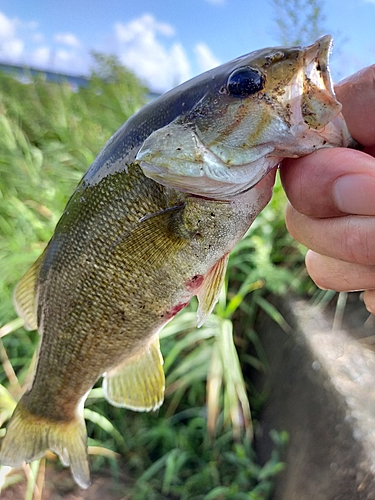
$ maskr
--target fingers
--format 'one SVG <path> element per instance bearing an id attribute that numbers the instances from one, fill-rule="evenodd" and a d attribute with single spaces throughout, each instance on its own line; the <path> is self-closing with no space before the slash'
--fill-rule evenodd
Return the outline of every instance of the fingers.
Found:
<path id="1" fill-rule="evenodd" d="M 356 139 L 367 145 L 367 153 L 343 148 L 322 149 L 311 155 L 295 160 L 287 160 L 283 162 L 280 172 L 283 185 L 292 206 L 287 208 L 287 221 L 288 229 L 295 238 L 309 248 L 326 256 L 335 257 L 344 261 L 367 265 L 375 264 L 375 244 L 373 244 L 375 232 L 375 158 L 369 154 L 375 152 L 375 65 L 354 75 L 337 86 L 337 95 L 343 103 L 343 108 L 351 133 L 355 135 Z M 368 217 L 352 217 L 354 215 Z"/>
<path id="2" fill-rule="evenodd" d="M 326 148 L 296 160 L 284 160 L 280 170 L 281 179 L 286 193 L 294 208 L 304 214 L 311 217 L 336 217 L 345 213 L 365 215 L 375 215 L 375 158 L 364 152 L 341 148 Z"/>
<path id="3" fill-rule="evenodd" d="M 364 294 L 364 301 L 367 309 L 370 313 L 375 314 L 375 290 L 366 290 Z"/>
<path id="4" fill-rule="evenodd" d="M 312 251 L 308 251 L 306 258 L 306 266 L 309 273 L 313 278 L 315 283 L 322 289 L 332 289 L 341 292 L 346 291 L 346 292 L 362 290 L 372 288 L 375 282 L 375 266 L 369 266 L 347 262 L 334 258 L 321 255 Z"/>
<path id="5" fill-rule="evenodd" d="M 337 99 L 343 104 L 343 113 L 352 136 L 364 147 L 363 152 L 341 148 L 324 149 L 300 159 L 283 161 L 280 171 L 282 182 L 291 204 L 287 208 L 286 219 L 288 228 L 292 236 L 310 249 L 306 257 L 307 270 L 316 284 L 322 288 L 344 291 L 365 290 L 364 299 L 368 310 L 375 314 L 375 139 L 375 64 L 350 77 L 336 86 Z"/>
<path id="6" fill-rule="evenodd" d="M 375 314 L 375 266 L 366 266 L 350 263 L 318 254 L 312 251 L 308 251 L 306 258 L 306 267 L 311 277 L 318 286 L 323 289 L 331 289 L 340 292 L 350 292 L 354 291 L 365 290 L 364 297 L 364 302 L 367 309 L 370 313 Z"/>
<path id="7" fill-rule="evenodd" d="M 310 249 L 325 256 L 333 257 L 350 262 L 366 265 L 375 265 L 375 217 L 350 216 L 338 218 L 319 219 L 315 218 L 309 218 L 294 209 L 289 204 L 286 213 L 286 222 L 288 230 L 295 239 Z"/>
<path id="8" fill-rule="evenodd" d="M 347 78 L 335 86 L 336 97 L 343 106 L 342 111 L 352 137 L 364 146 L 375 146 L 375 65 L 372 65 Z"/>

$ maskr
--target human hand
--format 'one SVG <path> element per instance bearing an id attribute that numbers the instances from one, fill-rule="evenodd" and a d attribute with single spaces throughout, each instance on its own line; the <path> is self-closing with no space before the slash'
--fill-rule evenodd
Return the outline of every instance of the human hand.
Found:
<path id="1" fill-rule="evenodd" d="M 287 227 L 292 236 L 310 249 L 306 256 L 306 267 L 311 277 L 319 287 L 339 291 L 365 290 L 364 298 L 367 309 L 375 315 L 375 64 L 360 71 L 341 82 L 335 88 L 337 97 L 343 106 L 343 113 L 352 137 L 364 147 L 362 151 L 341 148 L 323 149 L 302 158 L 283 160 L 280 172 L 283 185 L 290 202 L 287 207 L 286 216 Z"/>

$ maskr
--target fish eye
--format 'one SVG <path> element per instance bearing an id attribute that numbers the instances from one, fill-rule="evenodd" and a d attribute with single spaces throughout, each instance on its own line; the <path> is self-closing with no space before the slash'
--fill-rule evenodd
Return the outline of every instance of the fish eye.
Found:
<path id="1" fill-rule="evenodd" d="M 227 83 L 227 90 L 230 95 L 234 97 L 245 97 L 254 94 L 258 92 L 263 89 L 264 80 L 260 72 L 250 67 L 246 66 L 237 69 L 232 72 L 229 77 Z"/>

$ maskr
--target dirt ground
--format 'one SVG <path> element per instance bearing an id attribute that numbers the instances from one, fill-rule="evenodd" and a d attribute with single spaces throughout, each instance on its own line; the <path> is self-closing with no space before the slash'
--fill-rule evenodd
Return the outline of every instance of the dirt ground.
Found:
<path id="1" fill-rule="evenodd" d="M 41 496 L 39 492 L 34 493 L 33 500 L 130 500 L 130 496 L 126 493 L 127 487 L 127 483 L 126 478 L 120 478 L 119 482 L 115 483 L 108 470 L 108 475 L 101 476 L 93 474 L 91 478 L 93 483 L 87 490 L 83 490 L 77 486 L 71 477 L 69 469 L 56 470 L 53 465 L 49 465 L 46 470 L 44 484 Z M 24 500 L 26 489 L 26 480 L 7 488 L 1 492 L 0 496 L 1 500 Z M 16 470 L 14 473 L 20 473 Z"/>

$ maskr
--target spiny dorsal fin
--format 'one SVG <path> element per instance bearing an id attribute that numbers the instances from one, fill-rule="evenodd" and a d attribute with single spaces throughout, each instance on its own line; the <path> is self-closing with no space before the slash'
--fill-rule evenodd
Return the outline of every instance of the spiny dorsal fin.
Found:
<path id="1" fill-rule="evenodd" d="M 198 327 L 202 326 L 206 319 L 211 313 L 218 300 L 222 286 L 224 282 L 229 256 L 229 254 L 226 254 L 210 269 L 205 278 L 202 286 L 197 294 L 199 302 L 197 314 L 198 319 L 197 324 Z"/>
<path id="2" fill-rule="evenodd" d="M 21 279 L 16 286 L 13 297 L 14 305 L 18 315 L 25 321 L 25 328 L 32 330 L 36 330 L 38 326 L 36 314 L 37 306 L 36 301 L 36 282 L 43 259 L 43 254 L 36 261 Z"/>
<path id="3" fill-rule="evenodd" d="M 104 375 L 103 386 L 104 394 L 107 400 L 114 406 L 125 407 L 137 411 L 148 411 L 155 410 L 160 407 L 164 399 L 165 381 L 164 372 L 162 367 L 163 359 L 160 351 L 159 340 L 157 337 L 141 355 L 122 364 L 118 367 L 108 372 Z"/>

